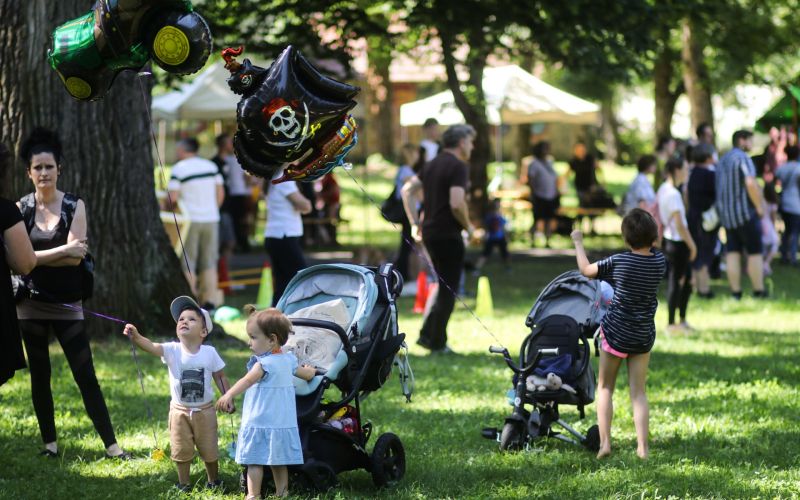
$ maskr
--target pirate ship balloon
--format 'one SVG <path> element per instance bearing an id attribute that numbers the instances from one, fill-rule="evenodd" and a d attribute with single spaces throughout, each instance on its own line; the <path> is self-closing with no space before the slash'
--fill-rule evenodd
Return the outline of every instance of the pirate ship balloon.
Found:
<path id="1" fill-rule="evenodd" d="M 283 175 L 272 183 L 277 183 L 289 180 L 312 181 L 321 177 L 343 163 L 345 156 L 357 142 L 356 122 L 348 113 L 356 104 L 353 99 L 361 89 L 324 76 L 292 46 L 288 46 L 267 70 L 256 66 L 247 59 L 240 63 L 234 59 L 243 53 L 243 47 L 226 49 L 221 52 L 231 76 L 227 81 L 232 91 L 242 96 L 237 108 L 238 129 L 234 138 L 235 153 L 243 168 L 253 174 L 271 179 L 279 169 L 285 166 Z"/>

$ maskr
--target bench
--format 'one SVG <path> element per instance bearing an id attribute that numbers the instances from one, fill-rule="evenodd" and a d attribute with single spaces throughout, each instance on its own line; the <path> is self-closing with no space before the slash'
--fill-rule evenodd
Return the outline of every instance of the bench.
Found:
<path id="1" fill-rule="evenodd" d="M 576 228 L 583 230 L 587 220 L 589 221 L 589 234 L 597 234 L 595 227 L 595 219 L 607 215 L 617 215 L 616 209 L 612 208 L 598 208 L 576 207 L 565 207 L 563 206 L 558 209 L 557 215 L 574 219 Z"/>

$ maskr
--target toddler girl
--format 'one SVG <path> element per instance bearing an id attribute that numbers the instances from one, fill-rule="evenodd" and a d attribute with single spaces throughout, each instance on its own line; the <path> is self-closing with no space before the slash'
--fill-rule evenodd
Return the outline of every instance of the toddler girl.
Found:
<path id="1" fill-rule="evenodd" d="M 654 315 L 658 304 L 656 296 L 659 284 L 665 273 L 665 259 L 663 254 L 651 248 L 658 237 L 658 227 L 653 217 L 642 208 L 632 208 L 622 220 L 622 234 L 631 251 L 614 255 L 595 263 L 590 263 L 584 249 L 581 231 L 574 231 L 571 236 L 575 244 L 578 268 L 584 276 L 608 281 L 613 287 L 614 293 L 608 311 L 602 320 L 599 333 L 601 346 L 597 396 L 597 410 L 600 439 L 600 447 L 597 457 L 602 458 L 611 454 L 610 430 L 613 413 L 612 397 L 617 375 L 623 359 L 627 360 L 631 399 L 637 438 L 637 455 L 645 460 L 649 452 L 648 440 L 649 410 L 645 389 L 646 378 L 650 355 L 655 339 Z"/>
<path id="2" fill-rule="evenodd" d="M 299 366 L 294 354 L 281 352 L 281 346 L 285 344 L 292 329 L 291 321 L 276 308 L 256 311 L 254 306 L 248 305 L 245 309 L 249 315 L 246 327 L 250 348 L 255 354 L 247 363 L 248 373 L 233 385 L 216 403 L 217 410 L 228 411 L 232 408 L 234 396 L 246 391 L 242 413 L 242 421 L 238 437 L 235 459 L 237 463 L 247 466 L 247 500 L 260 498 L 264 466 L 271 466 L 277 496 L 288 496 L 288 473 L 286 465 L 304 463 L 297 424 L 293 375 L 309 381 L 315 374 L 315 369 L 309 366 Z"/>

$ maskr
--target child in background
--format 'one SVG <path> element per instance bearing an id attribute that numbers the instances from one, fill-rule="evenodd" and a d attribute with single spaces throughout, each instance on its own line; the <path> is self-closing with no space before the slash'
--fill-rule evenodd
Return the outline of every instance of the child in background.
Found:
<path id="1" fill-rule="evenodd" d="M 761 217 L 763 256 L 763 268 L 764 276 L 768 276 L 772 275 L 771 262 L 778 253 L 780 245 L 780 240 L 774 224 L 778 208 L 777 201 L 777 194 L 774 187 L 765 187 L 764 192 L 764 197 L 762 203 L 762 210 L 763 216 Z"/>
<path id="2" fill-rule="evenodd" d="M 134 325 L 127 323 L 122 334 L 127 336 L 141 349 L 160 358 L 168 367 L 171 395 L 169 419 L 171 458 L 176 464 L 178 473 L 177 489 L 187 493 L 190 489 L 190 466 L 196 448 L 205 464 L 208 481 L 205 488 L 221 488 L 222 482 L 218 478 L 218 432 L 217 419 L 213 404 L 212 376 L 220 392 L 224 394 L 229 385 L 223 371 L 225 364 L 214 347 L 202 344 L 212 327 L 210 314 L 189 297 L 181 296 L 173 300 L 170 309 L 171 314 L 176 323 L 177 342 L 154 343 L 140 334 Z"/>
<path id="3" fill-rule="evenodd" d="M 582 233 L 576 229 L 571 235 L 575 245 L 578 268 L 584 276 L 608 281 L 615 291 L 607 313 L 603 318 L 598 332 L 601 347 L 598 385 L 597 390 L 597 410 L 600 439 L 600 448 L 596 457 L 603 458 L 611 454 L 611 423 L 613 415 L 612 397 L 618 372 L 623 360 L 627 359 L 631 400 L 637 437 L 637 455 L 644 460 L 648 457 L 649 408 L 645 390 L 646 378 L 651 350 L 655 340 L 654 316 L 658 305 L 657 294 L 659 284 L 664 275 L 666 266 L 663 254 L 651 247 L 658 237 L 658 227 L 653 217 L 642 208 L 632 208 L 622 220 L 622 234 L 631 251 L 613 255 L 595 263 L 590 263 L 583 246 Z"/>
<path id="4" fill-rule="evenodd" d="M 297 423 L 293 375 L 309 381 L 315 374 L 315 368 L 306 365 L 298 367 L 298 361 L 294 354 L 281 352 L 281 346 L 285 344 L 292 329 L 291 321 L 276 308 L 256 311 L 254 306 L 248 305 L 245 309 L 249 316 L 246 326 L 250 349 L 255 353 L 247 363 L 247 374 L 233 385 L 217 402 L 217 410 L 232 411 L 234 397 L 246 391 L 242 413 L 242 421 L 236 448 L 236 462 L 247 466 L 247 500 L 260 498 L 264 466 L 270 466 L 276 487 L 275 496 L 288 496 L 288 471 L 286 465 L 304 463 Z"/>
<path id="5" fill-rule="evenodd" d="M 484 219 L 484 228 L 485 232 L 483 252 L 477 262 L 474 274 L 478 275 L 488 259 L 491 255 L 494 247 L 498 247 L 507 271 L 510 269 L 510 257 L 507 246 L 506 231 L 507 220 L 501 214 L 501 200 L 496 198 L 492 200 L 489 212 Z"/>

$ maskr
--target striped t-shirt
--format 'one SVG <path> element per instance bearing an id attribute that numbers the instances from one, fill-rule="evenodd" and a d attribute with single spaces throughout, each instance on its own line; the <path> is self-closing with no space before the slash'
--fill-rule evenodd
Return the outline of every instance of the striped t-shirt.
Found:
<path id="1" fill-rule="evenodd" d="M 723 156 L 716 168 L 716 206 L 722 226 L 728 229 L 738 228 L 742 226 L 755 216 L 756 212 L 748 196 L 745 181 L 747 177 L 756 177 L 755 167 L 750 157 L 742 149 L 734 148 Z"/>
<path id="2" fill-rule="evenodd" d="M 614 289 L 614 296 L 608 310 L 601 323 L 604 336 L 612 348 L 623 353 L 645 353 L 652 349 L 655 339 L 655 331 L 654 316 L 658 305 L 657 294 L 659 284 L 665 273 L 666 266 L 664 255 L 653 248 L 650 255 L 641 255 L 630 252 L 616 254 L 598 262 L 598 279 L 609 282 Z"/>
<path id="3" fill-rule="evenodd" d="M 194 223 L 214 223 L 219 222 L 220 218 L 217 202 L 217 186 L 223 186 L 223 179 L 216 164 L 206 159 L 195 156 L 181 160 L 173 165 L 170 180 L 168 184 L 168 191 L 179 191 L 179 195 L 189 218 Z"/>

